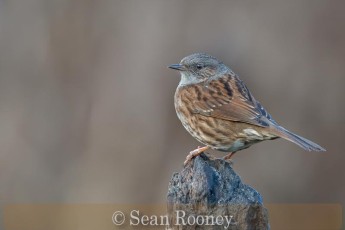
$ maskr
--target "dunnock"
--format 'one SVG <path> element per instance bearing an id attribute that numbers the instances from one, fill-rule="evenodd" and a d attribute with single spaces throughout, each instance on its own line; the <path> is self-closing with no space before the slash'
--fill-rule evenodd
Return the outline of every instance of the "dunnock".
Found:
<path id="1" fill-rule="evenodd" d="M 179 71 L 181 75 L 181 79 L 175 94 L 175 107 L 178 117 L 188 132 L 196 139 L 205 145 L 205 147 L 200 147 L 190 152 L 186 159 L 185 164 L 200 153 L 210 148 L 229 153 L 223 159 L 230 159 L 235 152 L 249 147 L 254 144 L 266 140 L 276 139 L 280 137 L 292 142 L 309 151 L 325 151 L 325 149 L 313 142 L 295 134 L 278 125 L 263 107 L 252 95 L 246 86 L 233 71 L 224 64 L 215 58 L 206 54 L 201 53 L 197 53 L 186 57 L 181 60 L 180 64 L 173 64 L 168 67 Z"/>

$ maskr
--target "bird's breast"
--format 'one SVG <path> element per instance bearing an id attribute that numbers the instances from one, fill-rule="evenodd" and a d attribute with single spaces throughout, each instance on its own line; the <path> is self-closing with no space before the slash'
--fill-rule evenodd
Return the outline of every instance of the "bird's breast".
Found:
<path id="1" fill-rule="evenodd" d="M 187 131 L 193 135 L 196 134 L 196 126 L 195 128 L 196 122 L 196 117 L 194 113 L 193 112 L 194 107 L 193 102 L 193 96 L 190 91 L 187 88 L 183 87 L 178 87 L 175 93 L 174 103 L 176 112 L 178 117 Z"/>
<path id="2" fill-rule="evenodd" d="M 203 144 L 208 145 L 214 148 L 220 148 L 225 145 L 230 145 L 233 140 L 232 136 L 233 132 L 232 131 L 231 122 L 207 116 L 202 115 L 197 113 L 198 109 L 194 99 L 201 96 L 197 94 L 203 89 L 197 89 L 189 87 L 179 87 L 176 91 L 174 100 L 176 112 L 178 117 L 185 128 L 193 137 Z"/>

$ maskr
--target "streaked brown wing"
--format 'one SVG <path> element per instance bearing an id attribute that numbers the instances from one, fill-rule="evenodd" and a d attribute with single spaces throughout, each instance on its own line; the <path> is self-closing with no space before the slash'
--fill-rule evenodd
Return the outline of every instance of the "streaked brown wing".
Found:
<path id="1" fill-rule="evenodd" d="M 194 103 L 196 110 L 193 112 L 206 116 L 208 116 L 226 120 L 243 122 L 263 127 L 269 126 L 269 123 L 274 122 L 271 117 L 260 104 L 260 103 L 255 100 L 245 85 L 237 76 L 225 75 L 224 77 L 209 82 L 202 90 L 202 97 L 199 97 Z"/>

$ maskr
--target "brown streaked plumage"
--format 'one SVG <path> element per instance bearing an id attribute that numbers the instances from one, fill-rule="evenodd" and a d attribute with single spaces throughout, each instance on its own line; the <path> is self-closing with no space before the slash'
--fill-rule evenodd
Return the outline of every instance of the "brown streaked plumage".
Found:
<path id="1" fill-rule="evenodd" d="M 175 106 L 176 112 L 183 125 L 194 138 L 206 146 L 190 152 L 185 162 L 186 163 L 193 157 L 210 148 L 231 153 L 224 157 L 228 159 L 237 151 L 247 148 L 253 144 L 266 140 L 275 139 L 281 137 L 292 142 L 309 151 L 326 151 L 322 147 L 285 129 L 277 124 L 261 105 L 251 94 L 246 86 L 233 71 L 215 58 L 206 54 L 198 53 L 183 58 L 180 64 L 175 64 L 168 67 L 180 71 L 181 75 L 181 80 L 175 94 Z"/>

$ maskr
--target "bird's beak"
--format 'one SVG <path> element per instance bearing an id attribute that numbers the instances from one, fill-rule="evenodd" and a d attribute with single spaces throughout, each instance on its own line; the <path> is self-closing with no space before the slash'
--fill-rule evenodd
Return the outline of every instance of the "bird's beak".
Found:
<path id="1" fill-rule="evenodd" d="M 168 67 L 168 68 L 175 69 L 175 70 L 184 71 L 185 69 L 183 65 L 179 64 L 173 64 L 169 66 Z"/>

